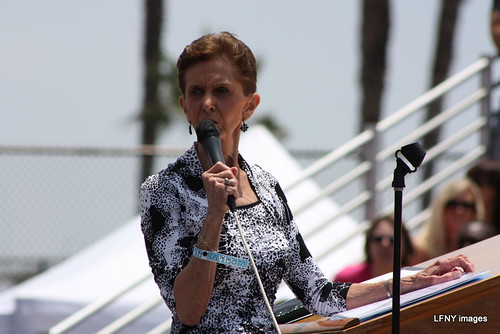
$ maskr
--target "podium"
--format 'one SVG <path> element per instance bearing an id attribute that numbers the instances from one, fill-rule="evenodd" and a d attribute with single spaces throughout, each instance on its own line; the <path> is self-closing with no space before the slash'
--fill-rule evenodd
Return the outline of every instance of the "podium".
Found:
<path id="1" fill-rule="evenodd" d="M 460 254 L 466 254 L 474 263 L 476 272 L 489 271 L 490 277 L 458 288 L 402 308 L 400 312 L 400 333 L 500 333 L 500 235 L 438 257 L 445 258 Z M 391 313 L 390 313 L 360 323 L 358 319 L 348 319 L 337 322 L 324 317 L 320 317 L 312 315 L 292 324 L 280 325 L 283 333 L 344 333 L 348 334 L 369 333 L 391 333 Z M 417 266 L 425 268 L 437 259 L 432 259 Z"/>

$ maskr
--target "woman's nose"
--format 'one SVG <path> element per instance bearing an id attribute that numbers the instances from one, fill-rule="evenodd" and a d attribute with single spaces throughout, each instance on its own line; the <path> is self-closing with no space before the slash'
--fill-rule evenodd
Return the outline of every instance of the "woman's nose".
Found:
<path id="1" fill-rule="evenodd" d="M 386 247 L 392 246 L 392 243 L 390 239 L 388 238 L 383 238 L 382 243 L 383 246 Z"/>
<path id="2" fill-rule="evenodd" d="M 207 95 L 204 99 L 203 103 L 203 107 L 204 111 L 215 111 L 215 107 L 213 98 L 211 96 Z"/>

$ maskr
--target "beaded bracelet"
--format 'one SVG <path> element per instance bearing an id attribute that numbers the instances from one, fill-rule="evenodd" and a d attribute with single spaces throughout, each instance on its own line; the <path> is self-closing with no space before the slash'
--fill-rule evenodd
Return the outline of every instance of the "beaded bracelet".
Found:
<path id="1" fill-rule="evenodd" d="M 390 290 L 389 285 L 390 279 L 389 279 L 384 282 L 384 287 L 386 291 L 386 293 L 388 297 L 388 298 L 392 298 L 392 294 Z"/>

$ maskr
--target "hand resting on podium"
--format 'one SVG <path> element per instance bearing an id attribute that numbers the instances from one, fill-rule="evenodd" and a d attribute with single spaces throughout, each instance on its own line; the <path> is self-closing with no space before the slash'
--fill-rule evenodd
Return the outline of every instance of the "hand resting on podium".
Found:
<path id="1" fill-rule="evenodd" d="M 400 286 L 402 294 L 437 284 L 453 280 L 459 278 L 464 273 L 474 271 L 474 265 L 466 255 L 461 254 L 450 258 L 438 260 L 428 267 L 414 275 L 402 278 Z M 347 303 L 347 310 L 375 302 L 392 296 L 392 279 L 387 281 L 374 283 L 364 283 L 352 284 L 347 294 L 346 305 Z"/>

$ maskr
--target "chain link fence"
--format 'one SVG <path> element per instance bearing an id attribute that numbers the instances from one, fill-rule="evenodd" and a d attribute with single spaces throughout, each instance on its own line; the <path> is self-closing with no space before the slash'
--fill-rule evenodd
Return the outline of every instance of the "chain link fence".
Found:
<path id="1" fill-rule="evenodd" d="M 185 151 L 187 147 L 166 148 L 162 147 L 110 148 L 10 146 L 0 145 L 0 199 L 2 206 L 0 213 L 0 291 L 19 283 L 53 266 L 102 238 L 115 230 L 138 214 L 138 199 L 140 159 L 145 154 L 156 155 L 154 171 L 161 170 Z M 297 158 L 300 165 L 306 166 L 327 153 L 320 151 L 298 151 L 291 153 Z M 326 171 L 317 177 L 317 181 L 321 183 L 344 172 L 343 170 Z"/>
<path id="2" fill-rule="evenodd" d="M 142 151 L 138 149 L 18 147 L 0 146 L 0 199 L 2 206 L 0 213 L 1 232 L 0 237 L 0 291 L 5 289 L 43 271 L 69 257 L 105 236 L 138 214 L 139 163 Z M 162 166 L 173 160 L 184 149 L 172 149 L 160 154 L 157 164 Z"/>

